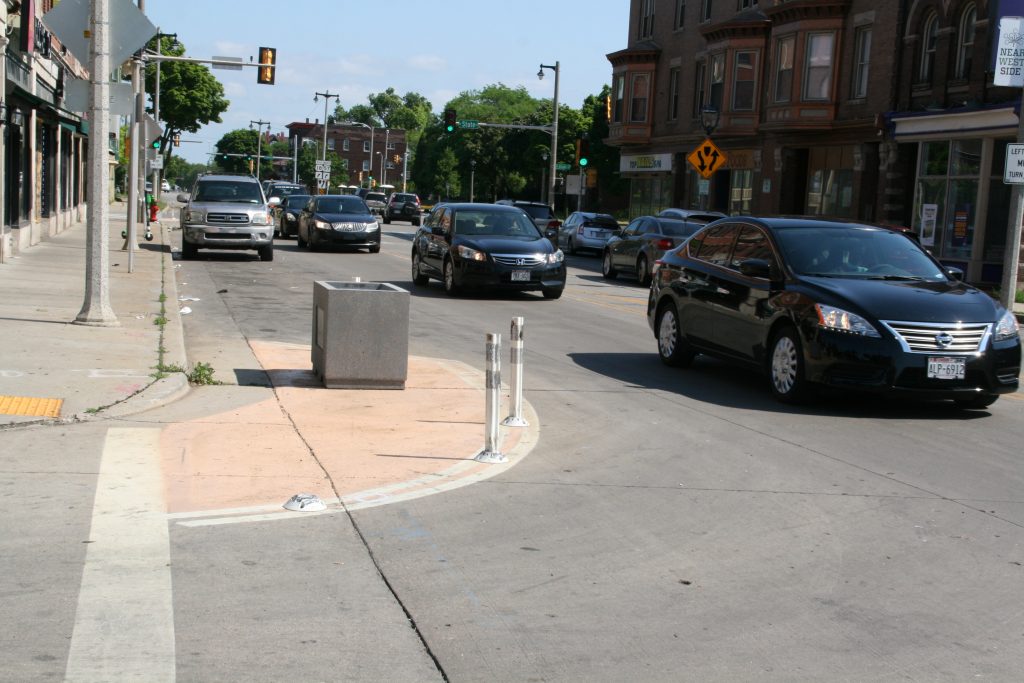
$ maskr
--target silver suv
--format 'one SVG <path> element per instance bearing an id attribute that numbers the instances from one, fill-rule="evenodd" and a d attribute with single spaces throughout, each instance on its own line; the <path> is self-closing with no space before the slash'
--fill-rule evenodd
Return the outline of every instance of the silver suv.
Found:
<path id="1" fill-rule="evenodd" d="M 181 211 L 182 243 L 181 255 L 185 259 L 195 258 L 199 249 L 257 250 L 261 261 L 272 261 L 274 226 L 271 210 L 281 199 L 276 198 L 268 202 L 259 183 L 254 177 L 246 175 L 210 174 L 198 177 L 190 195 L 179 194 L 177 200 L 185 204 Z"/>

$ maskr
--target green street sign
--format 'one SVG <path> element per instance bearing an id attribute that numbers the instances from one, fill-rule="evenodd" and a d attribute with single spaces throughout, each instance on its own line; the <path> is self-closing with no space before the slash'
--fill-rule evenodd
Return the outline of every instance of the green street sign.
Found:
<path id="1" fill-rule="evenodd" d="M 571 164 L 564 162 L 558 162 L 556 165 L 556 171 L 567 171 L 571 169 Z"/>
<path id="2" fill-rule="evenodd" d="M 477 129 L 479 126 L 477 120 L 459 120 L 458 124 L 460 128 L 469 129 Z"/>

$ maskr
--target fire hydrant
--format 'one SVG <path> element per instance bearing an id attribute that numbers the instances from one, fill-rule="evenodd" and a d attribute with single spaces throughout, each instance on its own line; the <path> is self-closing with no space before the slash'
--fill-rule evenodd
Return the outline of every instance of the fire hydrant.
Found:
<path id="1" fill-rule="evenodd" d="M 158 206 L 157 202 L 154 199 L 149 206 L 149 219 L 151 223 L 157 220 Z"/>

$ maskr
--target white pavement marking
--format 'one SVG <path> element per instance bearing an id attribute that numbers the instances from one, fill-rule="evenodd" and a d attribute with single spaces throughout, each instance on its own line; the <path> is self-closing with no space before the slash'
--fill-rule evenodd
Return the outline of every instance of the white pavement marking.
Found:
<path id="1" fill-rule="evenodd" d="M 99 471 L 88 546 L 65 677 L 66 681 L 121 681 L 174 682 L 176 674 L 169 536 L 163 493 L 159 456 L 160 429 L 112 428 L 107 432 Z"/>

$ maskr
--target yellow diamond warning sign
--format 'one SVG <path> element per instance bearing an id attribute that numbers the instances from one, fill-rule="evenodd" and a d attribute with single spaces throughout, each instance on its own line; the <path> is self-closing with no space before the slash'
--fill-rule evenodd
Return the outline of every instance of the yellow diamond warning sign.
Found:
<path id="1" fill-rule="evenodd" d="M 711 177 L 715 171 L 720 170 L 725 164 L 727 160 L 726 154 L 722 151 L 708 137 L 686 157 L 687 159 L 694 168 L 706 179 Z"/>

